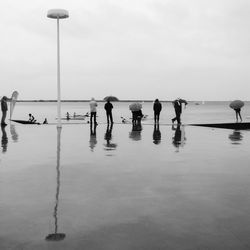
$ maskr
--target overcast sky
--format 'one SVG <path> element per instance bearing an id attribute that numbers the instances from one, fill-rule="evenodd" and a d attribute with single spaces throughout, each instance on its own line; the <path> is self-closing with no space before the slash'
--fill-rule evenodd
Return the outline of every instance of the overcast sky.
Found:
<path id="1" fill-rule="evenodd" d="M 249 100 L 250 86 L 250 0 L 244 0 L 87 0 L 7 0 L 0 3 L 1 14 L 0 19 L 1 38 L 0 43 L 0 73 L 1 81 L 0 96 L 5 95 L 10 96 L 15 89 L 19 92 L 19 99 L 56 99 L 56 20 L 47 18 L 47 10 L 55 8 L 63 8 L 69 11 L 70 17 L 60 21 L 61 41 L 61 77 L 62 99 L 89 99 L 93 96 L 97 99 L 101 99 L 107 95 L 114 95 L 121 99 L 152 99 L 171 100 L 177 97 L 181 97 L 190 100 L 227 100 L 238 99 Z"/>

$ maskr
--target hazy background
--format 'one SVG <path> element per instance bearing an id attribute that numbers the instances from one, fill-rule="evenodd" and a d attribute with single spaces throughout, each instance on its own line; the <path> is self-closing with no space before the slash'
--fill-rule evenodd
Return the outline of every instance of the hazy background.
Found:
<path id="1" fill-rule="evenodd" d="M 13 90 L 19 90 L 19 99 L 56 99 L 56 20 L 46 18 L 48 8 L 66 8 L 69 12 L 70 18 L 60 21 L 61 35 L 61 71 L 62 99 L 88 99 L 93 96 L 99 99 L 111 94 L 121 99 L 153 99 L 157 97 L 163 100 L 167 100 L 182 97 L 191 100 L 225 100 L 238 99 L 249 100 L 250 86 L 249 62 L 250 48 L 250 0 L 110 0 L 68 0 L 21 0 L 9 0 L 0 2 L 1 13 L 0 20 L 1 39 L 0 44 L 0 71 L 1 81 L 0 96 L 5 95 L 10 96 Z"/>

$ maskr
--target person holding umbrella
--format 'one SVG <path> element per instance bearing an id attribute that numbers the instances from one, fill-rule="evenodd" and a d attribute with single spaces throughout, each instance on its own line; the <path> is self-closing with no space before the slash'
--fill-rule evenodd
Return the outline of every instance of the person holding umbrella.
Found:
<path id="1" fill-rule="evenodd" d="M 179 99 L 177 99 L 172 102 L 175 110 L 175 114 L 176 114 L 175 118 L 172 119 L 172 123 L 174 123 L 177 119 L 177 123 L 180 124 L 181 124 L 181 119 L 182 107 L 182 103 L 184 103 L 186 107 L 187 103 L 187 101 L 183 99 L 177 98 Z"/>
<path id="2" fill-rule="evenodd" d="M 138 123 L 138 125 L 141 121 L 141 119 L 143 116 L 141 109 L 142 109 L 142 105 L 140 103 L 136 102 L 134 103 L 133 103 L 129 105 L 129 109 L 131 110 L 132 114 L 132 124 L 136 125 L 134 124 Z"/>
<path id="3" fill-rule="evenodd" d="M 234 109 L 236 116 L 236 120 L 238 123 L 238 119 L 239 117 L 242 122 L 241 112 L 241 108 L 244 106 L 244 102 L 240 100 L 233 100 L 235 101 L 231 102 L 229 106 L 230 106 L 230 108 Z"/>

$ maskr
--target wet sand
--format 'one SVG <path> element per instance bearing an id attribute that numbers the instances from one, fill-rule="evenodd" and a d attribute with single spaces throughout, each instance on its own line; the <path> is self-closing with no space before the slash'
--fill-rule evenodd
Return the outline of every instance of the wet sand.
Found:
<path id="1" fill-rule="evenodd" d="M 141 129 L 133 129 L 131 124 L 114 124 L 111 132 L 104 124 L 99 124 L 94 132 L 89 125 L 64 125 L 59 140 L 56 127 L 51 125 L 45 126 L 7 126 L 2 134 L 2 149 L 0 165 L 0 186 L 1 208 L 0 249 L 86 249 L 90 250 L 135 249 L 250 249 L 250 217 L 249 213 L 250 201 L 249 197 L 250 189 L 249 180 L 250 174 L 249 163 L 250 157 L 249 152 L 250 132 L 193 127 L 173 127 L 160 125 L 158 129 L 151 125 L 143 125 Z M 47 241 L 45 237 L 56 232 L 65 234 L 64 240 L 56 241 Z"/>

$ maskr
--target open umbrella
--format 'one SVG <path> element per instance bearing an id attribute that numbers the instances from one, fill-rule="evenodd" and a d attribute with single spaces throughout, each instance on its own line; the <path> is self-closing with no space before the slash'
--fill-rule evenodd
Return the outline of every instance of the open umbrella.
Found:
<path id="1" fill-rule="evenodd" d="M 113 96 L 107 96 L 102 100 L 107 101 L 109 100 L 110 101 L 116 102 L 114 101 L 119 101 L 119 99 L 117 97 Z"/>
<path id="2" fill-rule="evenodd" d="M 132 111 L 138 111 L 142 109 L 142 104 L 137 102 L 135 102 L 129 105 L 129 109 Z"/>
<path id="3" fill-rule="evenodd" d="M 243 107 L 244 106 L 244 102 L 240 100 L 235 100 L 233 101 L 229 104 L 230 108 L 235 109 L 239 109 Z"/>

